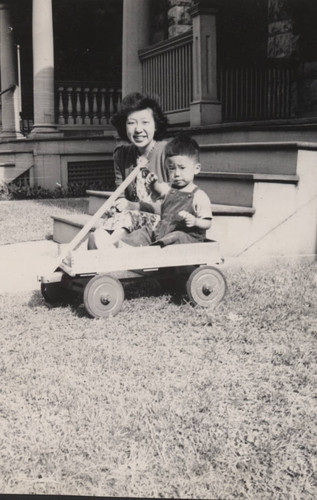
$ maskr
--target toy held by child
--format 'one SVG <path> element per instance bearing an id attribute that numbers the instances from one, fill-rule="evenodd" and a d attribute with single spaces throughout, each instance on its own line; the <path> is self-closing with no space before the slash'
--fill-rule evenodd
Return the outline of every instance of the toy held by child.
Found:
<path id="1" fill-rule="evenodd" d="M 133 246 L 143 246 L 154 244 L 163 246 L 171 244 L 192 243 L 205 240 L 207 230 L 211 227 L 212 214 L 210 200 L 206 193 L 194 184 L 194 176 L 200 172 L 199 147 L 195 140 L 184 134 L 180 134 L 167 144 L 165 151 L 169 173 L 170 183 L 159 182 L 157 176 L 153 173 L 148 174 L 146 181 L 162 201 L 161 210 L 161 219 L 154 229 L 144 227 L 133 232 L 123 238 L 124 243 Z"/>

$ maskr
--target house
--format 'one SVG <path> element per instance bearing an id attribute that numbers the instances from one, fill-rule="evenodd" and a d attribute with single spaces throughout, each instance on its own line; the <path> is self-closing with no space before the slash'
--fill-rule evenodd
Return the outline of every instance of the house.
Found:
<path id="1" fill-rule="evenodd" d="M 169 119 L 171 135 L 185 127 L 201 145 L 203 168 L 198 181 L 210 195 L 215 217 L 213 233 L 220 241 L 225 255 L 317 255 L 317 37 L 314 25 L 317 8 L 315 0 L 65 0 L 0 0 L 1 30 L 0 56 L 1 86 L 0 179 L 9 182 L 22 176 L 31 184 L 53 189 L 58 183 L 64 186 L 85 182 L 112 187 L 112 153 L 117 139 L 110 123 L 111 114 L 120 107 L 121 96 L 135 90 L 157 96 Z M 71 221 L 56 221 L 55 238 L 62 243 L 70 237 L 69 228 Z M 91 193 L 91 211 L 102 201 L 102 194 Z"/>

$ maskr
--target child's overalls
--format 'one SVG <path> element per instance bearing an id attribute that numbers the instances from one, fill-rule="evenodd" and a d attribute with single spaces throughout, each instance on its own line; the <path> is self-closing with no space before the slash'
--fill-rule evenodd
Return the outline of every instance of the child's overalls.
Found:
<path id="1" fill-rule="evenodd" d="M 128 235 L 123 241 L 128 244 L 134 246 L 144 246 L 152 244 L 159 244 L 164 245 L 180 243 L 190 243 L 204 240 L 206 236 L 206 230 L 195 227 L 186 227 L 184 220 L 179 214 L 180 211 L 184 210 L 195 216 L 193 202 L 194 194 L 200 188 L 196 187 L 192 192 L 185 192 L 172 188 L 167 194 L 165 199 L 162 204 L 161 211 L 161 219 L 154 230 L 150 230 L 147 228 L 143 228 Z"/>

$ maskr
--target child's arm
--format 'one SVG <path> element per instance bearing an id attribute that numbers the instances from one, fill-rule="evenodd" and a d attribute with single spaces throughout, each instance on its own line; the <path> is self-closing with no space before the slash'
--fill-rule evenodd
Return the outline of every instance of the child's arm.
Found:
<path id="1" fill-rule="evenodd" d="M 120 212 L 124 210 L 133 210 L 144 211 L 152 213 L 160 214 L 160 203 L 154 202 L 150 204 L 151 203 L 141 202 L 134 202 L 130 201 L 125 198 L 119 198 L 114 204 L 114 209 Z"/>
<path id="2" fill-rule="evenodd" d="M 179 214 L 184 220 L 186 227 L 197 227 L 201 229 L 208 230 L 211 226 L 211 218 L 206 218 L 198 217 L 189 213 L 189 212 L 183 210 L 183 211 L 179 212 Z"/>
<path id="3" fill-rule="evenodd" d="M 137 202 L 130 201 L 123 197 L 117 200 L 114 205 L 115 209 L 120 212 L 124 210 L 138 210 L 160 214 L 161 210 L 160 209 L 161 204 L 159 201 L 151 203 L 137 201 Z M 158 182 L 158 176 L 151 171 L 146 177 L 145 182 L 150 188 L 153 191 L 157 194 L 157 198 L 164 197 L 170 188 L 167 183 L 163 182 Z"/>
<path id="4" fill-rule="evenodd" d="M 183 217 L 186 227 L 196 227 L 204 230 L 208 230 L 211 226 L 212 220 L 212 213 L 210 200 L 207 194 L 203 190 L 199 189 L 194 196 L 193 205 L 194 211 L 194 215 L 184 210 L 178 213 L 182 217 Z"/>
<path id="5" fill-rule="evenodd" d="M 151 172 L 147 175 L 146 180 L 147 185 L 158 195 L 159 199 L 160 198 L 164 197 L 168 192 L 170 188 L 169 184 L 165 182 L 159 182 L 158 179 L 157 175 L 152 172 Z"/>

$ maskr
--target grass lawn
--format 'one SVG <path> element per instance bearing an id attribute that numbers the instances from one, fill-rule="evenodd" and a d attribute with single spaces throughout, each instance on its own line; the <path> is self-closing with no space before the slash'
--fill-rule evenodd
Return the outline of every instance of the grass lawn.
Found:
<path id="1" fill-rule="evenodd" d="M 59 199 L 28 200 L 10 201 L 0 201 L 0 245 L 29 241 L 43 240 L 51 237 L 53 226 L 52 215 L 62 215 L 72 213 L 87 213 L 88 199 L 84 198 L 64 199 Z"/>
<path id="2" fill-rule="evenodd" d="M 237 266 L 225 270 L 229 288 L 225 301 L 214 311 L 197 308 L 164 293 L 154 284 L 140 289 L 129 287 L 121 313 L 108 320 L 89 319 L 81 305 L 48 307 L 39 292 L 0 296 L 1 353 L 0 430 L 0 492 L 36 494 L 224 499 L 313 499 L 317 498 L 316 479 L 316 411 L 317 263 L 285 264 L 248 268 Z"/>

